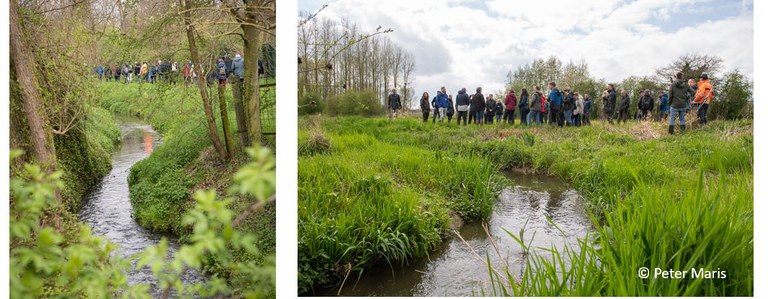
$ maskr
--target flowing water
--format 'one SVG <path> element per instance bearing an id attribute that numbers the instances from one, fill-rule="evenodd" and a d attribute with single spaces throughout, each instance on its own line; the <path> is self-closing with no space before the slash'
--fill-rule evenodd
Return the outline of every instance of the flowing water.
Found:
<path id="1" fill-rule="evenodd" d="M 468 223 L 458 230 L 462 238 L 452 236 L 427 257 L 418 259 L 405 266 L 392 269 L 385 267 L 369 271 L 359 279 L 351 274 L 340 293 L 343 296 L 462 296 L 481 295 L 481 291 L 489 293 L 490 281 L 485 257 L 487 253 L 496 268 L 504 263 L 508 263 L 511 272 L 519 276 L 524 264 L 522 247 L 503 230 L 517 235 L 525 227 L 525 243 L 531 242 L 531 248 L 540 247 L 549 248 L 553 246 L 561 249 L 566 244 L 577 246 L 577 238 L 582 238 L 589 232 L 591 225 L 583 211 L 580 195 L 563 181 L 552 177 L 519 174 L 510 172 L 506 174 L 515 184 L 503 190 L 488 223 L 488 230 L 493 239 L 489 237 L 481 223 Z M 318 295 L 336 295 L 339 289 L 318 290 Z M 492 240 L 497 244 L 499 253 L 493 247 Z M 557 228 L 548 221 L 548 216 Z"/>
<path id="2" fill-rule="evenodd" d="M 163 237 L 169 239 L 169 251 L 174 252 L 179 248 L 175 236 L 148 231 L 140 226 L 132 217 L 132 207 L 130 202 L 127 178 L 130 172 L 130 168 L 137 162 L 149 156 L 153 150 L 162 142 L 161 136 L 148 125 L 132 120 L 128 120 L 121 123 L 122 141 L 117 151 L 113 154 L 112 161 L 113 167 L 110 173 L 89 193 L 79 214 L 80 220 L 90 227 L 95 235 L 104 236 L 114 243 L 120 246 L 118 253 L 125 257 L 130 257 L 142 251 L 148 246 L 158 244 Z M 135 262 L 133 268 L 128 274 L 129 285 L 141 283 L 150 285 L 153 291 L 157 296 L 157 287 L 151 271 L 147 268 L 135 269 Z M 187 283 L 201 281 L 206 278 L 196 271 L 186 271 L 181 280 Z"/>

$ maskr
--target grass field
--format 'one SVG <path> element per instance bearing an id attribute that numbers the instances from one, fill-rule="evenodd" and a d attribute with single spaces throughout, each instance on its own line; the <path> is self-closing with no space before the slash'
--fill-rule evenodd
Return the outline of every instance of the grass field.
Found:
<path id="1" fill-rule="evenodd" d="M 448 230 L 452 211 L 468 220 L 482 220 L 490 214 L 498 191 L 506 184 L 499 171 L 508 168 L 520 168 L 564 178 L 585 197 L 586 207 L 593 217 L 595 232 L 581 246 L 528 260 L 534 266 L 522 277 L 504 274 L 493 277 L 496 295 L 752 295 L 753 278 L 753 139 L 751 121 L 714 121 L 704 127 L 692 127 L 683 134 L 667 135 L 665 123 L 632 123 L 608 127 L 596 121 L 593 126 L 576 128 L 481 126 L 464 126 L 424 123 L 414 118 L 389 119 L 352 117 L 332 118 L 308 117 L 300 120 L 299 147 L 299 293 L 311 293 L 312 288 L 340 284 L 348 274 L 350 280 L 376 265 L 398 263 L 424 255 L 437 245 Z M 679 269 L 700 268 L 727 270 L 728 279 L 700 279 L 662 280 L 638 278 L 637 271 L 641 266 Z M 568 270 L 559 262 L 563 258 L 575 261 Z"/>

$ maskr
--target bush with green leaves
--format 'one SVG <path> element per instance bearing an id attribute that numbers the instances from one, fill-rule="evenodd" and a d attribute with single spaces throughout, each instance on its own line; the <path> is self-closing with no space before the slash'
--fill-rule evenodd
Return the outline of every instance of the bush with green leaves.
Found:
<path id="1" fill-rule="evenodd" d="M 340 95 L 335 96 L 328 99 L 325 108 L 326 113 L 332 116 L 345 115 L 349 115 L 372 116 L 381 115 L 385 112 L 385 108 L 381 100 L 373 90 L 363 90 L 359 91 L 348 91 Z"/>
<path id="2" fill-rule="evenodd" d="M 243 215 L 236 215 L 228 208 L 233 201 L 231 197 L 219 198 L 214 191 L 198 191 L 194 196 L 197 205 L 183 217 L 184 224 L 193 227 L 188 243 L 184 245 L 171 257 L 168 253 L 168 242 L 164 239 L 157 245 L 148 247 L 136 257 L 125 258 L 116 253 L 117 246 L 99 237 L 94 237 L 86 226 L 81 226 L 79 237 L 68 243 L 54 225 L 60 215 L 49 213 L 56 208 L 55 190 L 62 187 L 61 171 L 48 175 L 37 166 L 26 164 L 24 175 L 11 178 L 11 214 L 10 229 L 11 235 L 10 274 L 11 298 L 55 297 L 64 298 L 76 297 L 99 298 L 150 298 L 149 286 L 144 284 L 127 285 L 126 271 L 130 268 L 130 259 L 136 258 L 138 268 L 150 267 L 160 288 L 160 297 L 166 298 L 170 296 L 191 297 L 196 296 L 211 297 L 226 296 L 252 298 L 275 297 L 275 253 L 262 252 L 256 245 L 258 241 L 254 235 L 237 229 L 237 222 Z M 234 177 L 235 184 L 231 191 L 232 196 L 252 198 L 252 213 L 274 199 L 275 185 L 275 156 L 267 149 L 249 149 L 248 153 L 254 161 L 241 168 Z M 207 259 L 213 259 L 229 274 L 225 277 L 214 274 L 206 281 L 189 284 L 182 283 L 180 275 L 189 270 L 203 271 Z M 237 258 L 243 251 L 262 259 L 242 260 Z M 11 159 L 20 156 L 20 151 L 12 151 Z"/>
<path id="3" fill-rule="evenodd" d="M 299 98 L 299 115 L 309 115 L 321 113 L 325 108 L 325 103 L 318 94 L 313 93 L 309 93 L 304 95 Z"/>

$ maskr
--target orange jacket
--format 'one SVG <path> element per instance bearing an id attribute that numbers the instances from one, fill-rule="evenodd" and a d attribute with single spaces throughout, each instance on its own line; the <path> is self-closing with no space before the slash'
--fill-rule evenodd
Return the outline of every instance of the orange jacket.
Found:
<path id="1" fill-rule="evenodd" d="M 698 82 L 698 88 L 695 95 L 694 103 L 701 103 L 703 102 L 709 104 L 714 97 L 713 90 L 712 92 L 713 87 L 711 83 L 710 85 L 709 79 L 705 79 Z"/>

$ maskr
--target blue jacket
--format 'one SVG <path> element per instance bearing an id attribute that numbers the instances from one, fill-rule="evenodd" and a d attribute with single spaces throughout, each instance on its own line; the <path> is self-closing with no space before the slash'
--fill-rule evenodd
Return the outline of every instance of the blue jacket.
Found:
<path id="1" fill-rule="evenodd" d="M 236 75 L 241 78 L 243 78 L 244 66 L 244 61 L 242 57 L 236 57 L 232 62 L 232 72 Z"/>
<path id="2" fill-rule="evenodd" d="M 664 94 L 660 97 L 660 111 L 664 112 L 668 112 L 669 110 L 669 100 L 668 95 Z"/>
<path id="3" fill-rule="evenodd" d="M 560 109 L 560 107 L 562 103 L 562 98 L 558 89 L 557 88 L 553 88 L 550 93 L 549 96 L 549 100 L 553 109 Z"/>
<path id="4" fill-rule="evenodd" d="M 448 100 L 448 95 L 444 93 L 440 93 L 437 95 L 436 106 L 440 108 L 447 108 L 451 105 L 450 104 Z"/>

